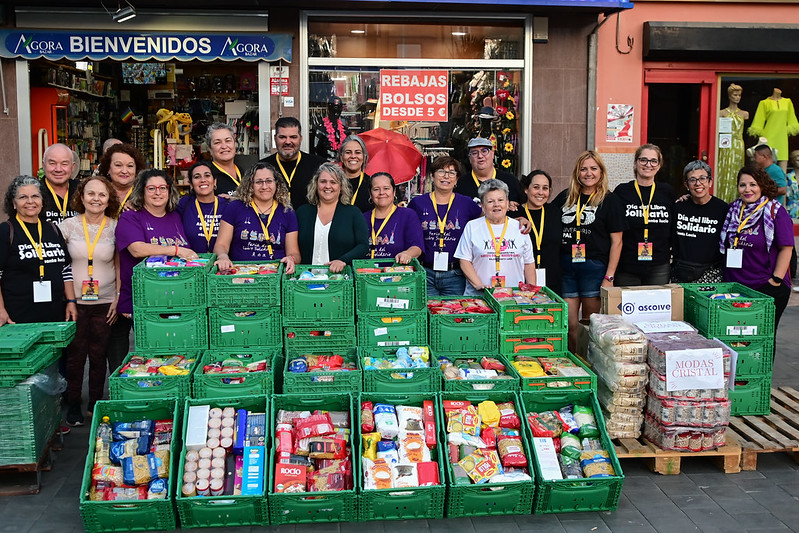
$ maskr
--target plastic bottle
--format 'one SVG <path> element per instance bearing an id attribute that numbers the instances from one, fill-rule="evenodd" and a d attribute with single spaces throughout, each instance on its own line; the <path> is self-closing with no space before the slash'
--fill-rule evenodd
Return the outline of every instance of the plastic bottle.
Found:
<path id="1" fill-rule="evenodd" d="M 110 462 L 109 455 L 110 447 L 113 441 L 112 430 L 109 416 L 104 416 L 101 422 L 98 426 L 96 434 L 95 464 L 109 464 Z"/>

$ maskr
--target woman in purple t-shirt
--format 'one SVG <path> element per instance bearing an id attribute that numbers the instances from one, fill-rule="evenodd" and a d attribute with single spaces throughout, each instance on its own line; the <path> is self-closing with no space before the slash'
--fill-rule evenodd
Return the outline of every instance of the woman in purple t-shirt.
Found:
<path id="1" fill-rule="evenodd" d="M 776 200 L 778 186 L 760 167 L 744 166 L 738 173 L 737 183 L 740 197 L 732 202 L 722 229 L 720 248 L 722 253 L 726 253 L 725 280 L 737 282 L 770 296 L 775 299 L 775 331 L 789 298 L 791 282 L 789 268 L 794 241 L 792 220 L 782 205 Z"/>
<path id="2" fill-rule="evenodd" d="M 281 173 L 277 172 L 271 164 L 264 162 L 258 162 L 247 171 L 220 223 L 219 231 L 214 251 L 217 255 L 216 265 L 222 270 L 232 268 L 232 261 L 258 261 L 279 260 L 285 264 L 285 273 L 289 274 L 293 273 L 295 264 L 299 261 L 298 226 L 296 214 L 291 208 L 290 196 L 287 184 Z"/>
<path id="3" fill-rule="evenodd" d="M 185 232 L 191 248 L 199 253 L 209 253 L 213 251 L 216 242 L 220 221 L 228 205 L 229 201 L 226 196 L 216 196 L 217 180 L 212 171 L 211 162 L 201 161 L 193 164 L 189 169 L 188 177 L 191 188 L 190 194 L 183 196 L 180 200 L 176 209 L 182 219 Z"/>
<path id="4" fill-rule="evenodd" d="M 421 224 L 415 212 L 407 208 L 395 206 L 396 188 L 393 177 L 389 173 L 379 172 L 371 176 L 369 184 L 370 201 L 375 207 L 364 214 L 369 231 L 370 258 L 382 258 L 389 257 L 401 264 L 408 264 L 412 259 L 420 256 L 424 245 Z"/>

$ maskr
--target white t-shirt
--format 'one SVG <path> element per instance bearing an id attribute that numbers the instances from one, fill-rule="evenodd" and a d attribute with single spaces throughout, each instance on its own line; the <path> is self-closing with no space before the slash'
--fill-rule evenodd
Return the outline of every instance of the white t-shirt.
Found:
<path id="1" fill-rule="evenodd" d="M 495 251 L 485 218 L 484 216 L 467 223 L 454 255 L 458 259 L 465 259 L 471 262 L 480 280 L 487 286 L 491 286 L 491 278 L 496 275 Z M 518 221 L 511 218 L 508 222 L 508 226 L 501 246 L 500 257 L 500 275 L 505 277 L 505 286 L 514 287 L 525 280 L 524 273 L 524 265 L 534 263 L 532 244 L 530 238 L 521 233 Z M 504 224 L 492 225 L 494 236 L 498 239 L 502 233 Z M 481 294 L 467 281 L 465 295 L 476 295 Z"/>
<path id="2" fill-rule="evenodd" d="M 329 250 L 328 243 L 329 231 L 332 224 L 332 221 L 326 225 L 322 223 L 318 216 L 316 218 L 314 230 L 313 253 L 313 265 L 323 265 L 329 262 Z"/>

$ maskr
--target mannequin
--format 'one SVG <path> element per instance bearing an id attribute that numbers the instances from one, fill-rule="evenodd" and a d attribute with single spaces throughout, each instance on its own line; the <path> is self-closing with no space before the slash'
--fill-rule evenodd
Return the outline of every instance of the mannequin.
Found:
<path id="1" fill-rule="evenodd" d="M 338 151 L 342 142 L 348 135 L 347 131 L 340 117 L 343 109 L 343 103 L 340 97 L 332 96 L 328 103 L 328 115 L 319 123 L 314 127 L 314 142 L 313 153 L 324 158 L 328 161 L 336 161 L 338 157 Z"/>
<path id="2" fill-rule="evenodd" d="M 791 100 L 782 96 L 782 91 L 778 88 L 774 88 L 772 95 L 760 101 L 752 123 L 747 132 L 753 137 L 765 136 L 769 145 L 777 151 L 777 161 L 783 172 L 787 172 L 788 148 L 788 136 L 794 136 L 799 134 L 799 124 Z"/>
<path id="3" fill-rule="evenodd" d="M 731 83 L 727 89 L 729 102 L 728 107 L 720 110 L 719 117 L 731 119 L 732 123 L 730 131 L 732 139 L 730 147 L 726 148 L 719 147 L 719 158 L 717 166 L 717 188 L 714 195 L 729 203 L 738 197 L 738 193 L 736 180 L 738 171 L 745 163 L 743 132 L 744 128 L 744 121 L 749 119 L 749 112 L 738 107 L 742 94 L 742 87 Z"/>

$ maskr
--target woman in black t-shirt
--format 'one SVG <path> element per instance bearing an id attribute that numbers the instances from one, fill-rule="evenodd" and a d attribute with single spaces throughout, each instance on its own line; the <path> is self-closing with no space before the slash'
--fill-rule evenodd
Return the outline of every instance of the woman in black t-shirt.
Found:
<path id="1" fill-rule="evenodd" d="M 561 245 L 562 295 L 568 304 L 569 320 L 569 351 L 576 351 L 580 313 L 586 318 L 600 310 L 600 286 L 612 287 L 622 245 L 622 233 L 625 228 L 624 212 L 618 199 L 609 189 L 606 168 L 599 155 L 593 151 L 586 151 L 579 156 L 574 168 L 569 188 L 561 192 L 552 203 L 554 208 L 560 210 L 563 227 Z"/>
<path id="2" fill-rule="evenodd" d="M 526 196 L 526 202 L 520 207 L 518 214 L 527 218 L 531 225 L 529 236 L 532 242 L 537 273 L 536 278 L 537 284 L 544 285 L 560 295 L 562 291 L 561 285 L 560 246 L 562 231 L 560 211 L 554 208 L 548 203 L 551 197 L 552 180 L 549 174 L 542 170 L 535 170 L 522 177 L 520 181 L 522 190 Z"/>

